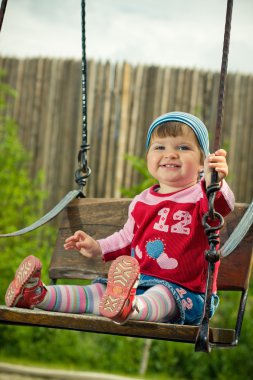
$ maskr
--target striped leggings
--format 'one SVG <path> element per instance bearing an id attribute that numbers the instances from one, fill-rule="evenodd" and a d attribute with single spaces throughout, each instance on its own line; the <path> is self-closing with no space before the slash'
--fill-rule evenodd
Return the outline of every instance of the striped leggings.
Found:
<path id="1" fill-rule="evenodd" d="M 35 307 L 49 311 L 56 311 L 60 312 L 81 314 L 86 313 L 99 315 L 99 304 L 106 288 L 105 284 L 98 283 L 87 285 L 88 286 L 68 285 L 54 285 L 46 287 L 47 291 L 46 295 L 43 301 Z M 176 307 L 176 303 L 171 293 L 165 286 L 159 284 L 149 288 L 145 293 L 136 296 L 138 311 L 133 311 L 130 319 L 149 321 L 162 321 L 169 317 L 173 317 L 177 311 Z"/>

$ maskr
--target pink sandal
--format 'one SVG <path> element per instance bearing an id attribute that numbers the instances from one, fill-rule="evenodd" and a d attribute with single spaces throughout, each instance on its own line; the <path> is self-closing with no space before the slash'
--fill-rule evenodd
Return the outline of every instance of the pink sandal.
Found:
<path id="1" fill-rule="evenodd" d="M 135 299 L 136 289 L 138 284 L 139 272 L 139 265 L 137 260 L 130 256 L 119 256 L 112 264 L 108 273 L 108 281 L 106 290 L 102 298 L 99 308 L 101 315 L 111 319 L 116 323 L 121 324 L 125 323 L 130 316 L 132 311 L 137 308 L 134 301 Z"/>
<path id="2" fill-rule="evenodd" d="M 12 307 L 31 308 L 42 301 L 45 298 L 46 290 L 41 280 L 41 271 L 42 265 L 39 259 L 32 255 L 25 258 L 17 270 L 15 276 L 13 280 L 10 284 L 6 292 L 5 297 L 5 302 L 8 307 Z"/>

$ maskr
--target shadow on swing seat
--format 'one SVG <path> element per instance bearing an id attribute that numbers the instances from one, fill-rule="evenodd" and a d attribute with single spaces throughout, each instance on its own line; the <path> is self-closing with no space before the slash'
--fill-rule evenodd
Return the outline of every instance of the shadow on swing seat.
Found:
<path id="1" fill-rule="evenodd" d="M 91 280 L 99 276 L 106 276 L 109 264 L 99 259 L 87 259 L 75 251 L 64 251 L 63 246 L 64 240 L 78 229 L 82 229 L 96 239 L 105 237 L 120 229 L 126 220 L 130 200 L 124 199 L 105 199 L 93 198 L 89 199 L 77 198 L 64 209 L 55 249 L 53 253 L 49 270 L 49 277 L 54 284 L 58 279 L 78 279 L 82 280 L 87 279 Z M 189 343 L 195 343 L 198 332 L 198 326 L 181 325 L 138 321 L 129 321 L 124 325 L 118 325 L 103 317 L 85 314 L 81 315 L 55 312 L 48 312 L 36 309 L 32 310 L 0 306 L 0 324 L 36 326 L 83 331 L 90 332 L 173 341 Z M 234 291 L 240 293 L 240 300 L 238 304 L 238 310 L 234 328 L 213 327 L 210 324 L 209 333 L 209 343 L 211 347 L 231 347 L 236 346 L 239 340 L 246 302 L 252 264 L 252 254 L 253 236 L 251 228 L 241 242 L 232 253 L 221 259 L 218 281 L 218 289 L 224 291 Z M 222 245 L 228 239 L 247 209 L 247 205 L 237 203 L 234 210 L 226 219 L 225 224 L 220 233 Z"/>

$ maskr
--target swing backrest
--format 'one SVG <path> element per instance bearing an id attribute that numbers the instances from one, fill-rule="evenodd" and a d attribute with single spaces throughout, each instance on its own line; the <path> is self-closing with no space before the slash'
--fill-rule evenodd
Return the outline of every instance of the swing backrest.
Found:
<path id="1" fill-rule="evenodd" d="M 93 259 L 89 259 L 74 251 L 65 251 L 63 247 L 65 239 L 77 230 L 81 229 L 85 231 L 95 239 L 106 237 L 122 227 L 127 219 L 128 208 L 130 199 L 100 199 L 96 198 L 84 199 L 79 198 L 72 201 L 68 207 L 64 210 L 55 249 L 52 258 L 49 270 L 49 277 L 54 282 L 59 279 L 87 279 L 91 280 L 98 276 L 107 276 L 109 263 L 104 263 L 100 257 Z M 223 290 L 238 290 L 242 291 L 248 288 L 252 263 L 252 254 L 253 236 L 251 228 L 239 245 L 229 256 L 221 259 L 221 264 L 218 279 L 218 289 Z M 247 208 L 247 204 L 236 204 L 234 211 L 226 218 L 224 226 L 220 232 L 221 240 L 221 244 L 226 241 L 241 219 Z"/>

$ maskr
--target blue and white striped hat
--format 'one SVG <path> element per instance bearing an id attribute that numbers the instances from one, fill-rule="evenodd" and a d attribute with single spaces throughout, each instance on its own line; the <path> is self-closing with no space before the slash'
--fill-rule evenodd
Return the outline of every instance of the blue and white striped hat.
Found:
<path id="1" fill-rule="evenodd" d="M 174 111 L 176 112 L 172 112 L 164 114 L 155 119 L 149 128 L 146 141 L 146 149 L 148 149 L 150 142 L 151 136 L 156 127 L 163 123 L 168 122 L 174 121 L 181 122 L 187 125 L 192 129 L 196 136 L 200 146 L 206 157 L 209 153 L 209 140 L 208 131 L 204 123 L 200 119 L 195 116 L 188 113 L 180 112 Z"/>

